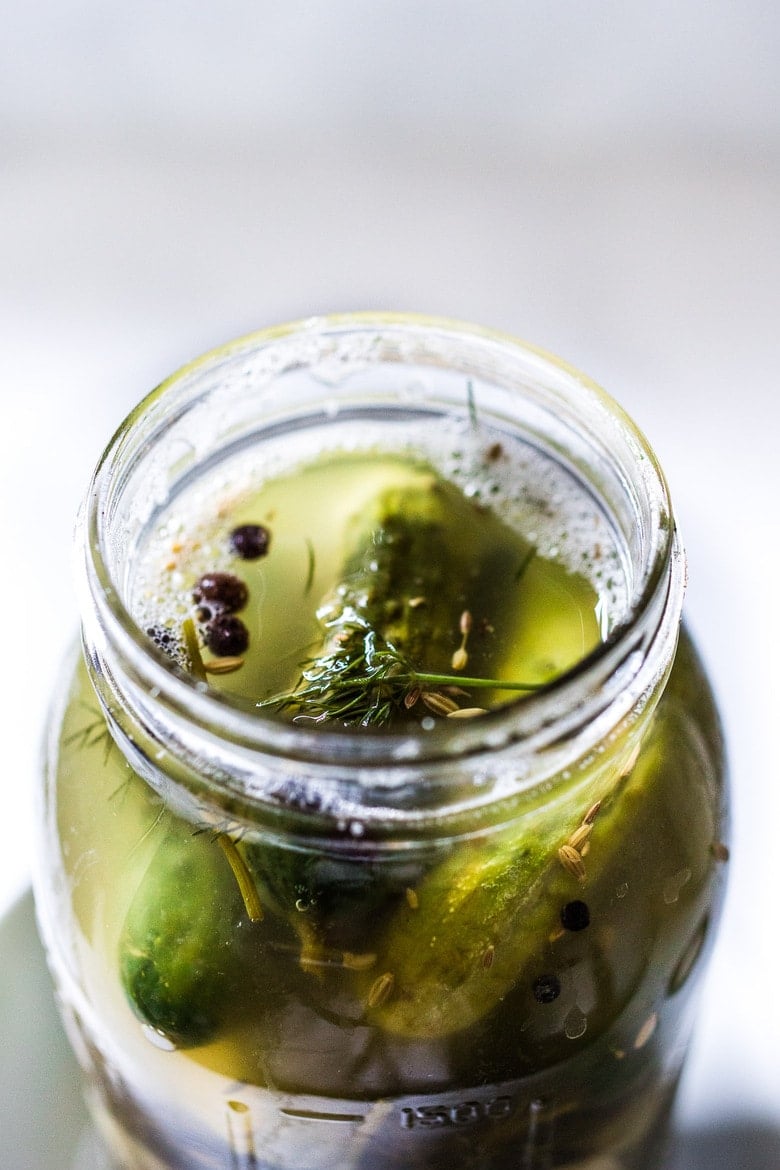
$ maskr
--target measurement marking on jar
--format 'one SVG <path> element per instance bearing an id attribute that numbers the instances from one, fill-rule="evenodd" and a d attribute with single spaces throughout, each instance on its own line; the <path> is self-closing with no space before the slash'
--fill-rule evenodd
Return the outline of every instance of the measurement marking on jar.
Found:
<path id="1" fill-rule="evenodd" d="M 300 1120 L 358 1124 L 365 1122 L 365 1115 L 359 1114 L 334 1113 L 283 1108 L 279 1111 L 285 1116 Z"/>
<path id="2" fill-rule="evenodd" d="M 551 1122 L 544 1126 L 543 1119 L 546 1103 L 542 1100 L 536 1099 L 530 1102 L 528 1109 L 528 1125 L 526 1141 L 522 1156 L 522 1161 L 519 1165 L 522 1170 L 532 1170 L 535 1166 L 550 1165 L 550 1153 L 552 1142 L 552 1129 Z"/>
<path id="3" fill-rule="evenodd" d="M 468 1100 L 447 1104 L 414 1106 L 402 1108 L 400 1112 L 400 1125 L 405 1129 L 459 1126 L 466 1126 L 487 1120 L 498 1119 L 509 1116 L 514 1111 L 514 1102 L 510 1096 L 499 1096 L 484 1101 Z"/>

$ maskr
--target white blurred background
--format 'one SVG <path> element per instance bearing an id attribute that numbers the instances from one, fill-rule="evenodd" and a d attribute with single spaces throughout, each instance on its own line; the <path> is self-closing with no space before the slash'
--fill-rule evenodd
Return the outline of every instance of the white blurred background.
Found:
<path id="1" fill-rule="evenodd" d="M 658 0 L 652 5 L 611 2 L 332 0 L 326 4 L 256 0 L 116 4 L 87 0 L 30 0 L 4 8 L 0 49 L 0 497 L 3 557 L 0 596 L 5 635 L 2 796 L 6 829 L 0 855 L 0 916 L 29 885 L 31 800 L 41 735 L 58 661 L 77 628 L 70 553 L 73 519 L 89 473 L 111 431 L 141 396 L 188 358 L 255 327 L 324 311 L 369 308 L 415 309 L 500 327 L 545 347 L 587 371 L 625 405 L 653 441 L 669 476 L 691 564 L 688 615 L 719 691 L 731 746 L 735 824 L 730 896 L 683 1097 L 686 1169 L 713 1164 L 749 1170 L 780 1165 L 780 1012 L 777 985 L 779 780 L 774 738 L 779 704 L 778 505 L 780 501 L 780 8 L 766 0 Z M 15 955 L 0 956 L 12 974 Z"/>

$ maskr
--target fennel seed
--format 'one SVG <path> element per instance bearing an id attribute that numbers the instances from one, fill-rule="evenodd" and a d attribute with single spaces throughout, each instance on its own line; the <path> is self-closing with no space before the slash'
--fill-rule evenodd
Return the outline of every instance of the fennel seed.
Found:
<path id="1" fill-rule="evenodd" d="M 207 674 L 214 674 L 221 675 L 231 673 L 241 668 L 244 664 L 244 658 L 240 656 L 233 656 L 215 659 L 210 659 L 203 662 L 203 668 Z"/>
<path id="2" fill-rule="evenodd" d="M 573 875 L 581 882 L 585 881 L 586 873 L 585 866 L 581 855 L 577 849 L 568 844 L 564 844 L 558 850 L 558 858 L 563 868 Z"/>
<path id="3" fill-rule="evenodd" d="M 457 703 L 444 695 L 437 692 L 421 691 L 420 697 L 425 706 L 433 713 L 445 717 L 459 709 Z"/>
<path id="4" fill-rule="evenodd" d="M 403 701 L 405 709 L 409 710 L 415 706 L 421 695 L 421 689 L 418 687 L 412 687 L 404 697 Z"/>
<path id="5" fill-rule="evenodd" d="M 636 1050 L 642 1049 L 652 1036 L 656 1028 L 658 1020 L 657 1012 L 649 1016 L 640 1029 L 635 1038 L 632 1047 Z"/>
<path id="6" fill-rule="evenodd" d="M 568 839 L 567 844 L 579 852 L 581 852 L 582 847 L 588 840 L 592 831 L 592 823 L 583 823 L 572 833 Z"/>
<path id="7" fill-rule="evenodd" d="M 601 800 L 597 800 L 588 810 L 584 816 L 582 824 L 585 825 L 592 825 L 596 818 L 600 810 L 602 804 Z"/>
<path id="8" fill-rule="evenodd" d="M 379 1006 L 385 1002 L 391 994 L 395 981 L 394 975 L 390 972 L 385 972 L 374 981 L 368 993 L 367 1004 L 368 1008 L 374 1008 Z"/>

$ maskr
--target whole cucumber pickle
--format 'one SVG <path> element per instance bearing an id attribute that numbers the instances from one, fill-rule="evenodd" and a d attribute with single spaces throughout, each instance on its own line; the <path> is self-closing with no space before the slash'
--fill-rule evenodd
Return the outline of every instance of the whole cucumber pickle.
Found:
<path id="1" fill-rule="evenodd" d="M 462 614 L 468 612 L 478 632 L 469 642 L 468 673 L 489 675 L 489 663 L 501 657 L 502 649 L 512 645 L 519 595 L 519 581 L 533 548 L 490 510 L 464 495 L 458 487 L 430 473 L 421 473 L 410 483 L 383 491 L 349 521 L 346 538 L 347 552 L 340 581 L 319 609 L 320 620 L 332 639 L 357 626 L 369 630 L 399 651 L 415 669 L 451 673 L 453 654 L 459 646 Z"/>
<path id="2" fill-rule="evenodd" d="M 644 789 L 651 784 L 658 757 L 654 750 L 644 754 L 629 776 L 617 763 L 613 779 L 602 778 L 598 815 L 586 823 L 588 812 L 572 799 L 572 808 L 562 805 L 527 819 L 522 839 L 513 828 L 458 846 L 449 857 L 429 871 L 415 891 L 413 906 L 400 904 L 381 941 L 379 965 L 391 977 L 390 992 L 373 1006 L 369 990 L 367 1019 L 387 1032 L 408 1037 L 435 1038 L 466 1029 L 490 1014 L 511 989 L 525 981 L 530 990 L 562 906 L 570 900 L 582 898 L 621 852 L 627 831 L 644 816 Z M 589 843 L 587 863 L 577 848 L 578 838 Z M 630 800 L 623 799 L 627 787 L 633 792 Z"/>
<path id="3" fill-rule="evenodd" d="M 120 977 L 133 1010 L 139 1018 L 181 1048 L 207 1043 L 219 1030 L 236 981 L 247 924 L 246 908 L 231 868 L 215 838 L 189 829 L 171 830 L 163 840 L 148 867 L 131 904 L 120 941 Z"/>
<path id="4" fill-rule="evenodd" d="M 716 831 L 711 788 L 715 765 L 722 765 L 720 735 L 704 742 L 698 729 L 711 707 L 695 653 L 684 629 L 668 686 L 639 741 L 630 734 L 614 745 L 614 754 L 593 762 L 585 802 L 579 786 L 550 808 L 524 818 L 523 838 L 511 830 L 459 845 L 448 858 L 430 870 L 415 890 L 414 907 L 400 902 L 379 944 L 377 969 L 388 973 L 380 1002 L 371 1004 L 371 989 L 364 983 L 367 1019 L 389 1034 L 410 1039 L 451 1036 L 488 1017 L 505 1000 L 525 1022 L 520 1047 L 535 1068 L 558 1058 L 565 1014 L 580 1001 L 588 1003 L 588 1042 L 614 1020 L 644 978 L 663 983 L 690 944 L 690 931 L 706 918 L 714 875 L 711 849 Z M 683 705 L 685 689 L 696 676 L 703 682 L 697 708 Z M 647 825 L 661 826 L 663 850 L 647 831 Z M 573 927 L 562 911 L 567 907 L 577 920 Z"/>
<path id="5" fill-rule="evenodd" d="M 429 471 L 419 471 L 401 486 L 385 489 L 350 519 L 346 536 L 347 552 L 340 578 L 317 611 L 325 634 L 323 654 L 308 664 L 300 686 L 285 702 L 295 716 L 350 725 L 386 724 L 413 718 L 405 702 L 413 688 L 394 688 L 394 665 L 383 667 L 383 654 L 400 655 L 411 667 L 453 675 L 453 658 L 462 637 L 462 616 L 465 610 L 481 627 L 469 643 L 468 672 L 486 672 L 501 656 L 503 647 L 511 645 L 521 602 L 519 579 L 533 549 L 499 518 Z M 309 854 L 253 842 L 242 847 L 264 901 L 290 920 L 301 941 L 301 965 L 312 967 L 322 952 L 335 948 L 357 949 L 367 921 L 374 924 L 398 891 L 388 891 L 386 881 L 351 863 L 325 865 Z M 353 687 L 344 686 L 351 670 L 357 675 Z"/>

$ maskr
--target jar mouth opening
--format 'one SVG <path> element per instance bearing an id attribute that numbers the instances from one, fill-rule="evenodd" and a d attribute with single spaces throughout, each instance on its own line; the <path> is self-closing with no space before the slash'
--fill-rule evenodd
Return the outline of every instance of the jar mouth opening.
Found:
<path id="1" fill-rule="evenodd" d="M 576 737 L 587 725 L 595 729 L 600 713 L 606 714 L 620 695 L 628 707 L 648 686 L 641 673 L 652 643 L 663 630 L 674 632 L 679 624 L 684 586 L 684 562 L 664 475 L 647 440 L 621 408 L 595 383 L 559 359 L 500 332 L 445 319 L 402 313 L 350 313 L 320 317 L 262 330 L 210 352 L 178 371 L 145 398 L 117 430 L 96 468 L 80 519 L 85 612 L 94 608 L 106 644 L 123 664 L 122 673 L 161 706 L 203 729 L 204 733 L 248 751 L 328 765 L 351 763 L 389 768 L 480 753 L 523 741 L 536 745 Z M 486 352 L 486 369 L 500 369 L 502 361 L 525 363 L 526 376 L 550 380 L 560 395 L 610 421 L 633 462 L 631 486 L 642 508 L 644 563 L 636 567 L 636 583 L 623 616 L 595 648 L 542 688 L 492 708 L 477 719 L 437 722 L 431 729 L 351 729 L 326 725 L 310 727 L 252 710 L 250 704 L 198 682 L 155 646 L 130 612 L 114 563 L 123 535 L 111 532 L 118 503 L 127 486 L 131 469 L 147 454 L 157 437 L 193 408 L 194 390 L 204 376 L 219 378 L 220 371 L 262 351 L 273 355 L 278 344 L 297 343 L 295 361 L 305 363 L 323 338 L 371 338 L 381 334 L 391 349 L 423 338 L 436 359 L 452 345 L 465 344 L 469 354 Z M 372 361 L 366 345 L 357 348 L 357 361 Z M 629 474 L 623 465 L 617 479 Z M 143 435 L 136 433 L 146 419 Z M 277 377 L 281 366 L 267 376 Z"/>

